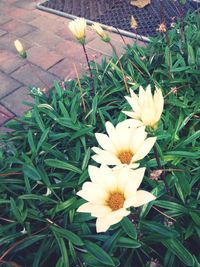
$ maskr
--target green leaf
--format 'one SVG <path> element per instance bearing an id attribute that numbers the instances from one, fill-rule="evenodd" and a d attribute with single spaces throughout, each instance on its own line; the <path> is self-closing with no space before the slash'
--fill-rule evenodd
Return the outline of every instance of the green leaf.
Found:
<path id="1" fill-rule="evenodd" d="M 167 239 L 163 241 L 161 241 L 165 247 L 166 247 L 174 254 L 187 266 L 194 266 L 194 259 L 190 252 L 185 248 L 179 240 L 175 239 Z"/>
<path id="2" fill-rule="evenodd" d="M 87 240 L 87 242 L 85 239 L 85 247 L 89 253 L 90 253 L 99 261 L 104 264 L 111 266 L 115 266 L 115 265 L 111 257 L 100 247 L 98 245 Z"/>
<path id="3" fill-rule="evenodd" d="M 35 167 L 31 165 L 24 165 L 23 167 L 23 171 L 25 175 L 26 175 L 30 178 L 36 181 L 41 180 L 41 177 L 39 173 Z"/>
<path id="4" fill-rule="evenodd" d="M 178 232 L 165 226 L 161 224 L 156 222 L 146 221 L 142 221 L 140 222 L 141 228 L 144 230 L 142 231 L 150 232 L 158 234 L 162 236 L 174 238 L 179 236 Z"/>
<path id="5" fill-rule="evenodd" d="M 46 139 L 49 132 L 49 128 L 47 128 L 43 133 L 41 136 L 41 137 L 37 145 L 37 152 L 38 152 L 40 147 L 41 147 L 43 143 Z"/>
<path id="6" fill-rule="evenodd" d="M 48 166 L 60 169 L 68 170 L 76 173 L 80 174 L 82 173 L 81 169 L 78 168 L 68 163 L 64 162 L 60 160 L 54 159 L 46 159 L 45 162 Z"/>
<path id="7" fill-rule="evenodd" d="M 141 247 L 141 243 L 138 241 L 134 240 L 130 238 L 125 237 L 121 237 L 118 239 L 117 246 L 117 247 L 130 248 L 137 248 Z"/>
<path id="8" fill-rule="evenodd" d="M 121 222 L 122 227 L 123 229 L 130 238 L 137 239 L 137 232 L 135 228 L 135 225 L 126 217 L 125 216 Z"/>
<path id="9" fill-rule="evenodd" d="M 70 241 L 71 241 L 71 243 L 76 245 L 78 246 L 82 246 L 83 244 L 83 243 L 79 236 L 68 230 L 54 226 L 50 226 L 51 230 L 61 237 L 65 238 Z"/>

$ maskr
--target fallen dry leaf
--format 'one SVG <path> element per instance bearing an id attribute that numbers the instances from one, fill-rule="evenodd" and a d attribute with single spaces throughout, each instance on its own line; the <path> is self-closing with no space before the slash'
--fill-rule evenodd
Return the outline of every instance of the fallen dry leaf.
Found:
<path id="1" fill-rule="evenodd" d="M 151 0 L 132 0 L 130 4 L 139 8 L 142 8 L 151 3 Z"/>

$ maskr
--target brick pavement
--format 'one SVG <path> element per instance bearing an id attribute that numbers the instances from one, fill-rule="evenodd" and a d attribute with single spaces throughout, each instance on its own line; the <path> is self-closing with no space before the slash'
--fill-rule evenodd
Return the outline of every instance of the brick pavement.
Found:
<path id="1" fill-rule="evenodd" d="M 68 28 L 69 19 L 61 17 L 36 9 L 36 1 L 32 0 L 1 0 L 0 3 L 0 126 L 3 130 L 3 124 L 12 117 L 22 115 L 25 111 L 27 107 L 22 105 L 22 101 L 32 101 L 28 94 L 27 86 L 32 85 L 43 88 L 52 85 L 53 79 L 60 80 L 75 78 L 73 67 L 74 62 L 80 74 L 86 71 L 87 66 L 81 48 L 72 35 Z M 92 30 L 88 28 L 87 37 L 87 51 L 91 60 L 94 56 L 98 62 L 103 56 L 109 56 L 112 52 L 109 45 L 104 44 Z M 22 43 L 27 51 L 28 59 L 24 60 L 19 57 L 15 51 L 14 42 L 15 39 L 19 39 Z M 123 53 L 123 42 L 119 35 L 112 33 L 112 39 L 118 49 L 119 53 Z M 132 38 L 125 38 L 128 43 L 134 42 Z"/>

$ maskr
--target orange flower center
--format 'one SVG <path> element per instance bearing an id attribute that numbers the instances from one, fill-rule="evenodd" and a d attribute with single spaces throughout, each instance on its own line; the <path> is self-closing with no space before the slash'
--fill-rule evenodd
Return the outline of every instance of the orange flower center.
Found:
<path id="1" fill-rule="evenodd" d="M 124 194 L 117 192 L 116 193 L 112 193 L 109 198 L 107 202 L 107 205 L 113 210 L 111 211 L 115 211 L 123 207 L 123 206 L 125 199 Z"/>
<path id="2" fill-rule="evenodd" d="M 129 151 L 122 151 L 124 152 L 120 152 L 118 155 L 118 159 L 119 158 L 122 164 L 130 164 L 131 162 L 132 156 L 133 158 L 133 153 L 132 153 Z"/>

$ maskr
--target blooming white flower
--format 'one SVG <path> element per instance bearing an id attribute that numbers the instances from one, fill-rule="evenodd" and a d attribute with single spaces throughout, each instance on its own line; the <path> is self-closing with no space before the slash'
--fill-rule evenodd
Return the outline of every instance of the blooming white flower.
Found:
<path id="1" fill-rule="evenodd" d="M 130 88 L 131 96 L 127 96 L 125 97 L 128 102 L 131 106 L 133 111 L 132 112 L 124 111 L 122 112 L 124 113 L 130 117 L 136 119 L 141 120 L 144 125 L 156 129 L 158 121 L 159 121 L 162 113 L 164 104 L 164 100 L 161 89 L 156 88 L 155 93 L 154 91 L 154 96 L 152 96 L 151 89 L 150 85 L 146 88 L 146 92 L 141 85 L 139 91 L 139 98 Z"/>
<path id="2" fill-rule="evenodd" d="M 138 207 L 147 203 L 155 199 L 155 197 L 150 193 L 146 191 L 142 190 L 137 191 L 142 181 L 145 172 L 145 168 L 141 168 L 134 170 L 127 168 L 123 168 L 116 170 L 114 170 L 103 164 L 100 168 L 93 166 L 89 166 L 88 171 L 92 182 L 84 182 L 82 189 L 76 194 L 83 198 L 88 201 L 88 202 L 80 206 L 77 211 L 82 212 L 91 213 L 92 216 L 97 217 L 96 224 L 96 228 L 97 232 L 103 232 L 107 231 L 110 226 L 117 223 L 122 220 L 122 218 L 130 214 L 130 210 L 126 210 L 131 207 Z"/>
<path id="3" fill-rule="evenodd" d="M 16 49 L 19 54 L 22 58 L 26 58 L 27 56 L 26 52 L 22 44 L 19 40 L 15 40 L 14 43 Z"/>
<path id="4" fill-rule="evenodd" d="M 86 31 L 87 24 L 86 26 L 86 20 L 83 18 L 78 18 L 74 20 L 68 23 L 70 24 L 68 25 L 70 30 L 78 41 L 82 43 L 86 42 L 85 41 Z"/>
<path id="5" fill-rule="evenodd" d="M 108 42 L 110 41 L 110 37 L 109 36 L 102 28 L 99 23 L 94 23 L 92 26 L 93 30 L 101 37 L 103 41 Z"/>
<path id="6" fill-rule="evenodd" d="M 127 165 L 131 168 L 136 168 L 140 165 L 135 163 L 140 160 L 146 156 L 149 152 L 153 146 L 156 140 L 155 137 L 146 138 L 147 136 L 147 132 L 145 132 L 145 128 L 140 121 L 131 119 L 129 119 L 117 124 L 115 128 L 109 121 L 105 124 L 108 135 L 100 133 L 96 133 L 95 135 L 98 142 L 102 148 L 94 147 L 92 149 L 96 154 L 91 157 L 100 164 L 113 165 L 117 166 L 117 168 L 124 166 L 122 165 Z"/>

